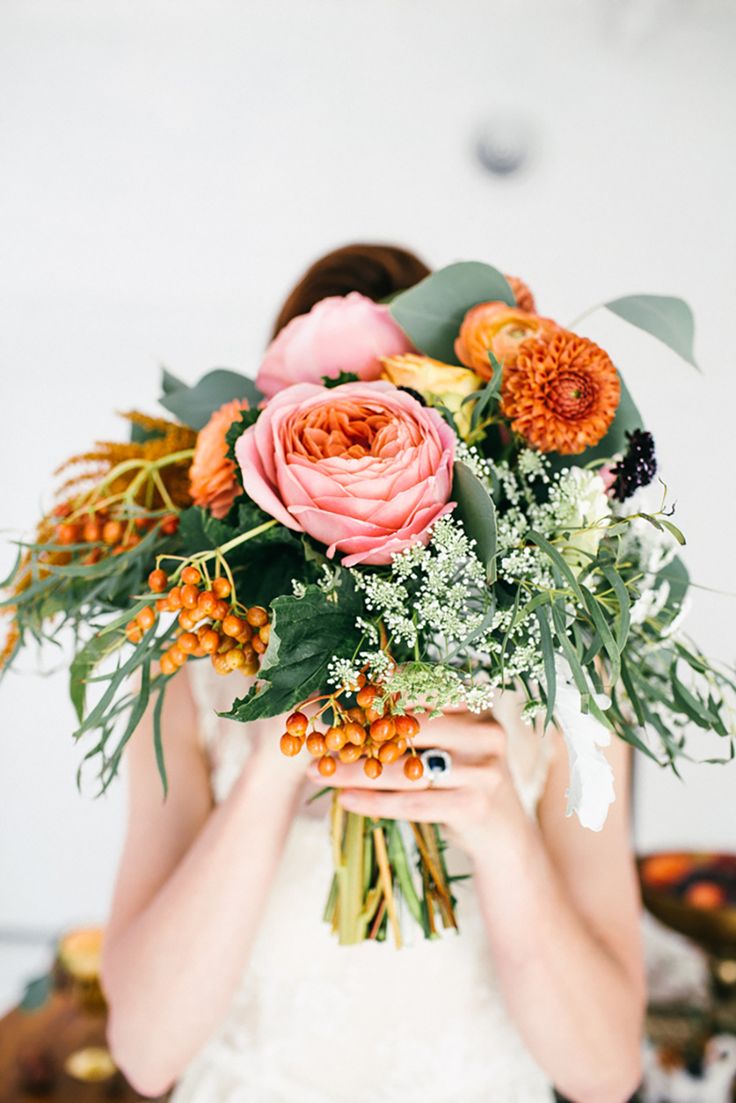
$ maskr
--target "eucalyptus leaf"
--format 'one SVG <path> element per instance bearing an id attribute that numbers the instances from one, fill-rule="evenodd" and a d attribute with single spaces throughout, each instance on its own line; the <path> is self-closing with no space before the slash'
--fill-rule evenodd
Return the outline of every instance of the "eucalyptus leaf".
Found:
<path id="1" fill-rule="evenodd" d="M 475 550 L 478 557 L 485 566 L 489 583 L 495 580 L 495 560 L 497 548 L 497 529 L 495 505 L 487 489 L 469 467 L 460 461 L 456 461 L 453 470 L 452 496 L 456 503 L 455 515 L 463 526 L 468 537 L 475 541 Z"/>
<path id="2" fill-rule="evenodd" d="M 653 336 L 694 367 L 699 370 L 694 354 L 694 318 L 691 308 L 682 298 L 647 294 L 639 294 L 616 299 L 603 304 L 607 309 L 629 323 Z"/>
<path id="3" fill-rule="evenodd" d="M 219 368 L 208 372 L 193 386 L 183 385 L 174 390 L 165 390 L 159 400 L 160 404 L 192 429 L 199 430 L 206 425 L 214 411 L 227 402 L 237 399 L 246 399 L 251 406 L 257 406 L 262 400 L 262 396 L 251 379 L 232 370 Z"/>
<path id="4" fill-rule="evenodd" d="M 514 307 L 515 299 L 512 289 L 501 272 L 489 265 L 472 261 L 452 264 L 428 276 L 418 284 L 396 296 L 389 306 L 391 314 L 418 350 L 438 360 L 451 364 L 459 364 L 454 349 L 454 343 L 465 315 L 470 308 L 482 302 L 498 300 Z"/>

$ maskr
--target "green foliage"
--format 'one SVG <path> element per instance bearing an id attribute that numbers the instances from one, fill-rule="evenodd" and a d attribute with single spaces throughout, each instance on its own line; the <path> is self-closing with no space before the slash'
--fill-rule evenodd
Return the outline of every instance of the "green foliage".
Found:
<path id="1" fill-rule="evenodd" d="M 345 571 L 340 588 L 333 595 L 327 595 L 317 586 L 308 586 L 303 597 L 285 595 L 275 599 L 271 605 L 273 615 L 269 645 L 264 657 L 258 682 L 244 698 L 235 701 L 231 709 L 222 715 L 229 719 L 245 722 L 275 716 L 288 711 L 315 693 L 324 692 L 329 661 L 333 657 L 352 657 L 360 643 L 360 634 L 355 626 L 355 618 L 362 613 L 362 602 L 350 584 L 349 577 Z"/>
<path id="2" fill-rule="evenodd" d="M 693 367 L 698 368 L 694 355 L 694 317 L 691 309 L 685 301 L 676 297 L 645 294 L 639 294 L 616 299 L 603 304 L 607 309 L 632 325 L 650 334 L 663 343 Z"/>
<path id="3" fill-rule="evenodd" d="M 418 350 L 447 364 L 458 364 L 454 343 L 464 316 L 471 307 L 486 301 L 500 301 L 515 306 L 515 297 L 505 277 L 495 268 L 478 262 L 460 262 L 441 269 L 427 277 L 418 284 L 396 296 L 389 306 L 390 312 Z"/>
<path id="4" fill-rule="evenodd" d="M 346 372 L 341 370 L 336 377 L 324 376 L 321 377 L 321 382 L 324 387 L 328 389 L 333 389 L 344 384 L 358 382 L 360 378 L 355 372 Z"/>
<path id="5" fill-rule="evenodd" d="M 198 431 L 206 425 L 214 411 L 227 402 L 236 399 L 246 399 L 251 406 L 257 406 L 263 397 L 249 378 L 228 369 L 214 369 L 206 374 L 193 386 L 182 384 L 167 372 L 164 377 L 163 392 L 159 400 L 162 406 L 177 417 L 181 422 Z"/>
<path id="6" fill-rule="evenodd" d="M 239 412 L 239 416 L 235 419 L 226 434 L 227 456 L 231 461 L 237 465 L 237 457 L 235 451 L 235 445 L 246 429 L 255 424 L 259 416 L 261 411 L 257 408 L 250 407 Z"/>
<path id="7" fill-rule="evenodd" d="M 483 484 L 467 465 L 459 461 L 454 464 L 453 473 L 452 499 L 456 501 L 455 515 L 460 521 L 468 536 L 475 541 L 476 554 L 486 568 L 488 581 L 492 582 L 495 577 L 495 561 L 497 545 L 496 513 L 493 500 Z"/>

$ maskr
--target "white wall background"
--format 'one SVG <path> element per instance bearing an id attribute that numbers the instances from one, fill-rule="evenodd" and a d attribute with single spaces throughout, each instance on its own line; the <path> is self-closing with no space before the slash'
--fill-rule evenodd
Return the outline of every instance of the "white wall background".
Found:
<path id="1" fill-rule="evenodd" d="M 615 321 L 596 315 L 583 324 L 618 360 L 650 421 L 690 544 L 687 554 L 694 580 L 710 587 L 733 590 L 734 500 L 732 460 L 736 362 L 732 332 L 736 291 L 734 4 L 679 0 L 283 0 L 0 0 L 0 461 L 3 527 L 30 530 L 52 467 L 93 440 L 121 432 L 113 410 L 154 407 L 160 364 L 191 380 L 215 364 L 254 370 L 278 302 L 305 263 L 335 244 L 357 239 L 403 241 L 437 265 L 468 257 L 486 259 L 529 280 L 543 310 L 564 321 L 607 297 L 639 290 L 683 294 L 696 309 L 702 377 Z M 0 929 L 45 930 L 104 916 L 122 831 L 123 786 L 103 801 L 80 800 L 75 789 L 76 751 L 69 738 L 73 719 L 60 668 L 39 679 L 28 655 L 21 674 L 7 678 L 0 691 Z M 686 768 L 684 783 L 643 763 L 637 785 L 637 838 L 642 848 L 668 844 L 736 847 L 735 768 Z M 532 127 L 536 149 L 526 172 L 504 180 L 487 175 L 472 156 L 477 128 L 494 112 L 516 113 Z M 691 629 L 714 654 L 732 660 L 735 600 L 703 591 L 697 594 Z"/>

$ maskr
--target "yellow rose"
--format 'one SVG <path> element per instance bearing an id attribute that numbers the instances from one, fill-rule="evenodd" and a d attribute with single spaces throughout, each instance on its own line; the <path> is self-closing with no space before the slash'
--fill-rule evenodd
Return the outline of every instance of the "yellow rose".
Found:
<path id="1" fill-rule="evenodd" d="M 432 406 L 442 405 L 452 413 L 459 433 L 464 437 L 469 433 L 472 403 L 463 404 L 463 400 L 483 386 L 483 380 L 473 371 L 465 367 L 453 366 L 418 354 L 405 354 L 382 358 L 382 378 L 398 387 L 408 388 L 417 392 Z"/>

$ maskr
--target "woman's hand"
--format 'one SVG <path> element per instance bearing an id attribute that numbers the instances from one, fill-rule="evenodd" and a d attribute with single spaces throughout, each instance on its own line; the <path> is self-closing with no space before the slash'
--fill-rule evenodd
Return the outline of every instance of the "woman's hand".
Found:
<path id="1" fill-rule="evenodd" d="M 488 717 L 457 711 L 426 722 L 413 744 L 419 750 L 438 748 L 450 753 L 453 765 L 448 775 L 440 775 L 431 786 L 426 776 L 412 782 L 403 775 L 402 762 L 385 766 L 379 779 L 371 780 L 364 774 L 361 761 L 354 764 L 338 764 L 336 773 L 328 779 L 323 778 L 314 762 L 309 768 L 308 776 L 316 784 L 341 788 L 340 802 L 347 810 L 371 817 L 444 824 L 457 845 L 476 858 L 495 842 L 507 842 L 511 834 L 518 835 L 520 827 L 527 827 L 527 818 L 519 802 L 511 777 L 506 756 L 506 734 L 501 726 Z"/>

